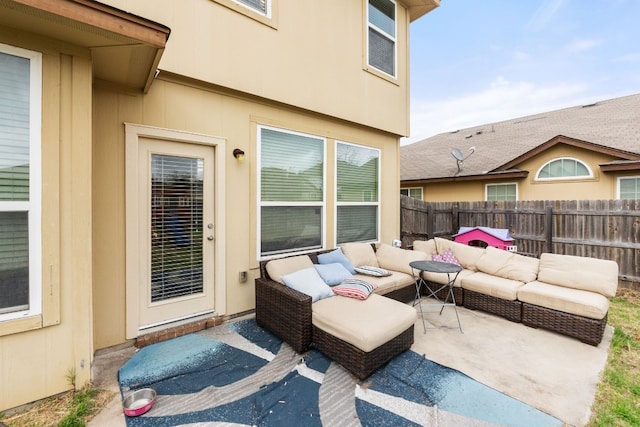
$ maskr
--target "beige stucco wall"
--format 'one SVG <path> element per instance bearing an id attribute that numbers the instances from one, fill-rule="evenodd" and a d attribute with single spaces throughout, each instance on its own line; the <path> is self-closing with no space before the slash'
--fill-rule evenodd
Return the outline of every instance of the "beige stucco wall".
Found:
<path id="1" fill-rule="evenodd" d="M 398 2 L 397 67 L 397 79 L 384 79 L 374 72 L 362 71 L 366 66 L 366 0 L 324 0 L 320 2 L 305 2 L 297 0 L 274 0 L 274 15 L 268 26 L 250 17 L 252 13 L 242 14 L 223 5 L 233 3 L 229 0 L 156 0 L 149 2 L 122 0 L 106 0 L 108 4 L 168 26 L 172 31 L 159 67 L 162 70 L 212 83 L 310 110 L 406 136 L 409 131 L 409 118 L 408 15 L 402 4 Z"/>
<path id="2" fill-rule="evenodd" d="M 518 183 L 518 200 L 596 200 L 615 199 L 617 195 L 617 177 L 626 175 L 622 173 L 613 174 L 601 172 L 599 165 L 617 159 L 612 156 L 563 144 L 558 144 L 514 167 L 518 169 L 529 171 L 529 175 L 523 179 L 485 180 L 430 183 L 423 186 L 423 199 L 427 201 L 478 201 L 485 200 L 485 184 Z M 552 160 L 561 157 L 568 157 L 577 159 L 587 164 L 593 172 L 593 178 L 558 180 L 536 181 L 535 177 L 539 169 Z"/>
<path id="3" fill-rule="evenodd" d="M 90 365 L 93 353 L 93 344 L 91 324 L 91 178 L 91 64 L 88 52 L 65 44 L 39 38 L 27 33 L 0 27 L 0 42 L 35 51 L 42 52 L 43 83 L 42 122 L 42 234 L 42 315 L 18 321 L 1 322 L 0 327 L 0 411 L 68 390 L 73 387 L 68 378 L 75 375 L 76 385 L 81 386 L 90 379 Z"/>
<path id="4" fill-rule="evenodd" d="M 226 147 L 225 206 L 216 206 L 226 212 L 226 237 L 225 258 L 226 316 L 254 309 L 254 279 L 259 273 L 255 231 L 257 219 L 256 179 L 256 126 L 261 124 L 327 137 L 327 223 L 326 247 L 333 247 L 335 239 L 334 233 L 333 174 L 333 144 L 336 139 L 381 149 L 381 241 L 390 242 L 399 235 L 399 201 L 397 196 L 399 185 L 399 145 L 396 137 L 340 121 L 267 102 L 247 98 L 235 93 L 225 93 L 172 80 L 164 80 L 162 73 L 146 95 L 119 94 L 107 88 L 96 88 L 94 92 L 94 114 L 95 124 L 93 153 L 94 159 L 93 177 L 94 289 L 94 323 L 95 345 L 98 349 L 122 343 L 125 339 L 125 181 L 124 122 L 198 133 L 224 138 Z M 230 153 L 235 147 L 246 151 L 246 159 L 239 163 Z M 249 271 L 249 281 L 239 283 L 240 271 Z"/>

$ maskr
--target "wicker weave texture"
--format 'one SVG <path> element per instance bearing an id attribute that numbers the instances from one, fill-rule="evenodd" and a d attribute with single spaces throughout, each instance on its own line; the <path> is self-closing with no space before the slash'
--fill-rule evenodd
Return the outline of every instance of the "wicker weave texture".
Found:
<path id="1" fill-rule="evenodd" d="M 312 339 L 312 331 L 311 324 L 312 320 L 311 297 L 289 288 L 274 281 L 257 278 L 255 282 L 255 288 L 256 320 L 259 325 L 269 330 L 289 344 L 297 353 L 303 353 L 309 349 Z"/>
<path id="2" fill-rule="evenodd" d="M 514 322 L 521 322 L 522 316 L 522 303 L 516 300 L 514 301 L 506 300 L 483 294 L 474 291 L 463 289 L 464 299 L 464 307 L 471 309 L 475 309 L 498 315 Z"/>
<path id="3" fill-rule="evenodd" d="M 526 303 L 523 303 L 522 318 L 522 323 L 528 326 L 550 330 L 556 332 L 576 338 L 585 343 L 596 346 L 601 342 L 607 322 L 608 314 L 601 320 L 588 318 Z"/>
<path id="4" fill-rule="evenodd" d="M 341 365 L 361 380 L 366 378 L 393 358 L 404 351 L 410 348 L 414 341 L 414 327 L 413 325 L 394 338 L 384 344 L 369 352 L 366 352 L 330 334 L 313 325 L 313 344 L 317 349 L 328 357 Z"/>

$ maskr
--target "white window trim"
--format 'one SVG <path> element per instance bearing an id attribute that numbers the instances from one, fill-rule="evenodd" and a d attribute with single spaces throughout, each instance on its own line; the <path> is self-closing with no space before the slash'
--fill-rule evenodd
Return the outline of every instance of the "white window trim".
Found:
<path id="1" fill-rule="evenodd" d="M 490 186 L 507 185 L 515 185 L 516 191 L 516 201 L 520 200 L 519 199 L 519 186 L 517 182 L 506 182 L 502 183 L 491 183 L 485 184 L 485 195 L 484 200 L 488 202 L 488 189 Z"/>
<path id="2" fill-rule="evenodd" d="M 640 176 L 636 175 L 637 176 L 621 176 L 617 178 L 616 189 L 616 199 L 619 200 L 620 200 L 620 196 L 621 190 L 620 192 L 621 186 L 621 180 L 626 179 L 636 179 L 640 180 Z"/>
<path id="3" fill-rule="evenodd" d="M 0 315 L 0 322 L 24 318 L 42 314 L 42 232 L 41 228 L 42 216 L 41 186 L 42 178 L 41 162 L 42 94 L 42 53 L 3 44 L 0 44 L 0 52 L 29 59 L 30 63 L 30 93 L 29 130 L 30 134 L 29 149 L 29 202 L 0 202 L 0 211 L 28 211 L 29 259 L 29 309 L 8 313 Z"/>
<path id="4" fill-rule="evenodd" d="M 397 79 L 398 69 L 398 62 L 397 58 L 398 54 L 398 43 L 397 39 L 398 29 L 398 6 L 396 0 L 387 0 L 394 4 L 395 13 L 394 24 L 394 30 L 395 36 L 392 36 L 385 31 L 374 25 L 369 18 L 369 8 L 370 0 L 365 0 L 366 20 L 367 25 L 365 37 L 366 41 L 366 50 L 367 66 L 379 73 L 392 79 Z M 394 74 L 390 74 L 371 64 L 369 54 L 370 51 L 369 46 L 370 41 L 369 34 L 369 28 L 371 28 L 393 41 L 394 45 L 394 66 L 393 64 Z"/>
<path id="5" fill-rule="evenodd" d="M 564 180 L 587 179 L 592 179 L 594 176 L 593 171 L 588 164 L 583 161 L 573 157 L 559 157 L 551 160 L 545 163 L 540 167 L 536 173 L 535 178 L 536 181 L 557 181 Z M 570 160 L 575 161 L 581 164 L 588 169 L 589 175 L 587 176 L 569 176 L 563 177 L 541 178 L 539 176 L 543 168 L 551 163 L 560 160 Z"/>
<path id="6" fill-rule="evenodd" d="M 314 249 L 294 251 L 270 255 L 262 255 L 261 240 L 261 211 L 263 206 L 283 206 L 282 202 L 262 202 L 261 189 L 261 170 L 262 160 L 261 156 L 262 142 L 262 130 L 266 129 L 312 138 L 323 140 L 323 178 L 322 201 L 318 202 L 288 202 L 285 206 L 316 206 L 322 208 L 321 229 L 321 248 L 326 248 L 326 244 L 327 190 L 327 139 L 321 136 L 275 127 L 263 125 L 258 125 L 256 142 L 257 162 L 256 170 L 257 180 L 256 195 L 257 193 L 256 236 L 256 240 L 257 256 L 259 260 L 266 260 L 281 257 L 284 255 L 289 256 L 313 252 L 319 249 Z"/>
<path id="7" fill-rule="evenodd" d="M 232 0 L 233 2 L 237 4 L 241 7 L 243 7 L 253 12 L 266 17 L 270 19 L 271 17 L 272 11 L 271 13 L 272 7 L 272 0 L 265 0 L 266 4 L 265 13 L 248 5 L 243 3 L 240 1 L 236 0 Z"/>
<path id="8" fill-rule="evenodd" d="M 420 196 L 419 200 L 423 200 L 423 188 L 421 187 L 402 187 L 401 190 L 407 190 L 407 196 L 410 197 L 412 196 L 410 194 L 411 190 L 419 190 L 420 192 Z"/>
<path id="9" fill-rule="evenodd" d="M 381 193 L 381 174 L 382 152 L 380 149 L 359 144 L 351 143 L 345 141 L 335 140 L 334 152 L 337 153 L 338 144 L 350 145 L 355 147 L 368 149 L 378 151 L 378 174 L 377 178 L 378 182 L 378 193 L 377 202 L 338 202 L 338 188 L 337 165 L 338 158 L 337 154 L 335 155 L 334 164 L 334 169 L 335 173 L 334 180 L 334 193 L 335 197 L 334 212 L 334 236 L 333 247 L 337 247 L 337 236 L 338 232 L 337 227 L 338 222 L 337 219 L 339 206 L 377 206 L 377 221 L 376 228 L 377 234 L 375 239 L 363 243 L 376 243 L 380 241 L 381 221 L 381 216 L 380 201 L 382 196 Z"/>

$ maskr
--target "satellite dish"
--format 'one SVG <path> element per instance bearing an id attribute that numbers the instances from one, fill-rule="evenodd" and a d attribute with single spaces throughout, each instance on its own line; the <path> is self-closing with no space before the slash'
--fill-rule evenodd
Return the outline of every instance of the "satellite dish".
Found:
<path id="1" fill-rule="evenodd" d="M 460 173 L 462 169 L 461 166 L 464 160 L 474 153 L 476 149 L 475 146 L 469 148 L 470 153 L 465 157 L 463 155 L 461 151 L 457 148 L 452 148 L 451 151 L 452 156 L 456 159 L 457 165 L 457 169 L 458 169 L 454 176 Z"/>
<path id="2" fill-rule="evenodd" d="M 459 161 L 463 161 L 464 159 L 462 152 L 458 149 L 456 148 L 452 148 L 451 151 L 451 153 L 456 160 Z"/>

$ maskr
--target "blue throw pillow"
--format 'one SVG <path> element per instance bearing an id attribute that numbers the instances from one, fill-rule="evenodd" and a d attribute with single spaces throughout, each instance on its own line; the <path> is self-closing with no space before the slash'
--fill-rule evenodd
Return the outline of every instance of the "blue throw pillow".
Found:
<path id="1" fill-rule="evenodd" d="M 338 263 L 332 263 L 328 264 L 318 264 L 314 265 L 319 274 L 326 284 L 330 286 L 334 286 L 340 284 L 344 280 L 348 278 L 352 277 L 352 275 L 342 264 Z"/>
<path id="2" fill-rule="evenodd" d="M 342 264 L 351 274 L 355 274 L 356 272 L 353 265 L 349 260 L 343 253 L 341 248 L 336 249 L 336 250 L 326 253 L 318 255 L 318 260 L 319 264 L 323 264 L 338 263 Z"/>
<path id="3" fill-rule="evenodd" d="M 324 282 L 314 267 L 310 267 L 281 277 L 281 279 L 286 286 L 303 293 L 312 297 L 312 302 L 315 302 L 321 299 L 335 295 L 330 287 Z"/>

